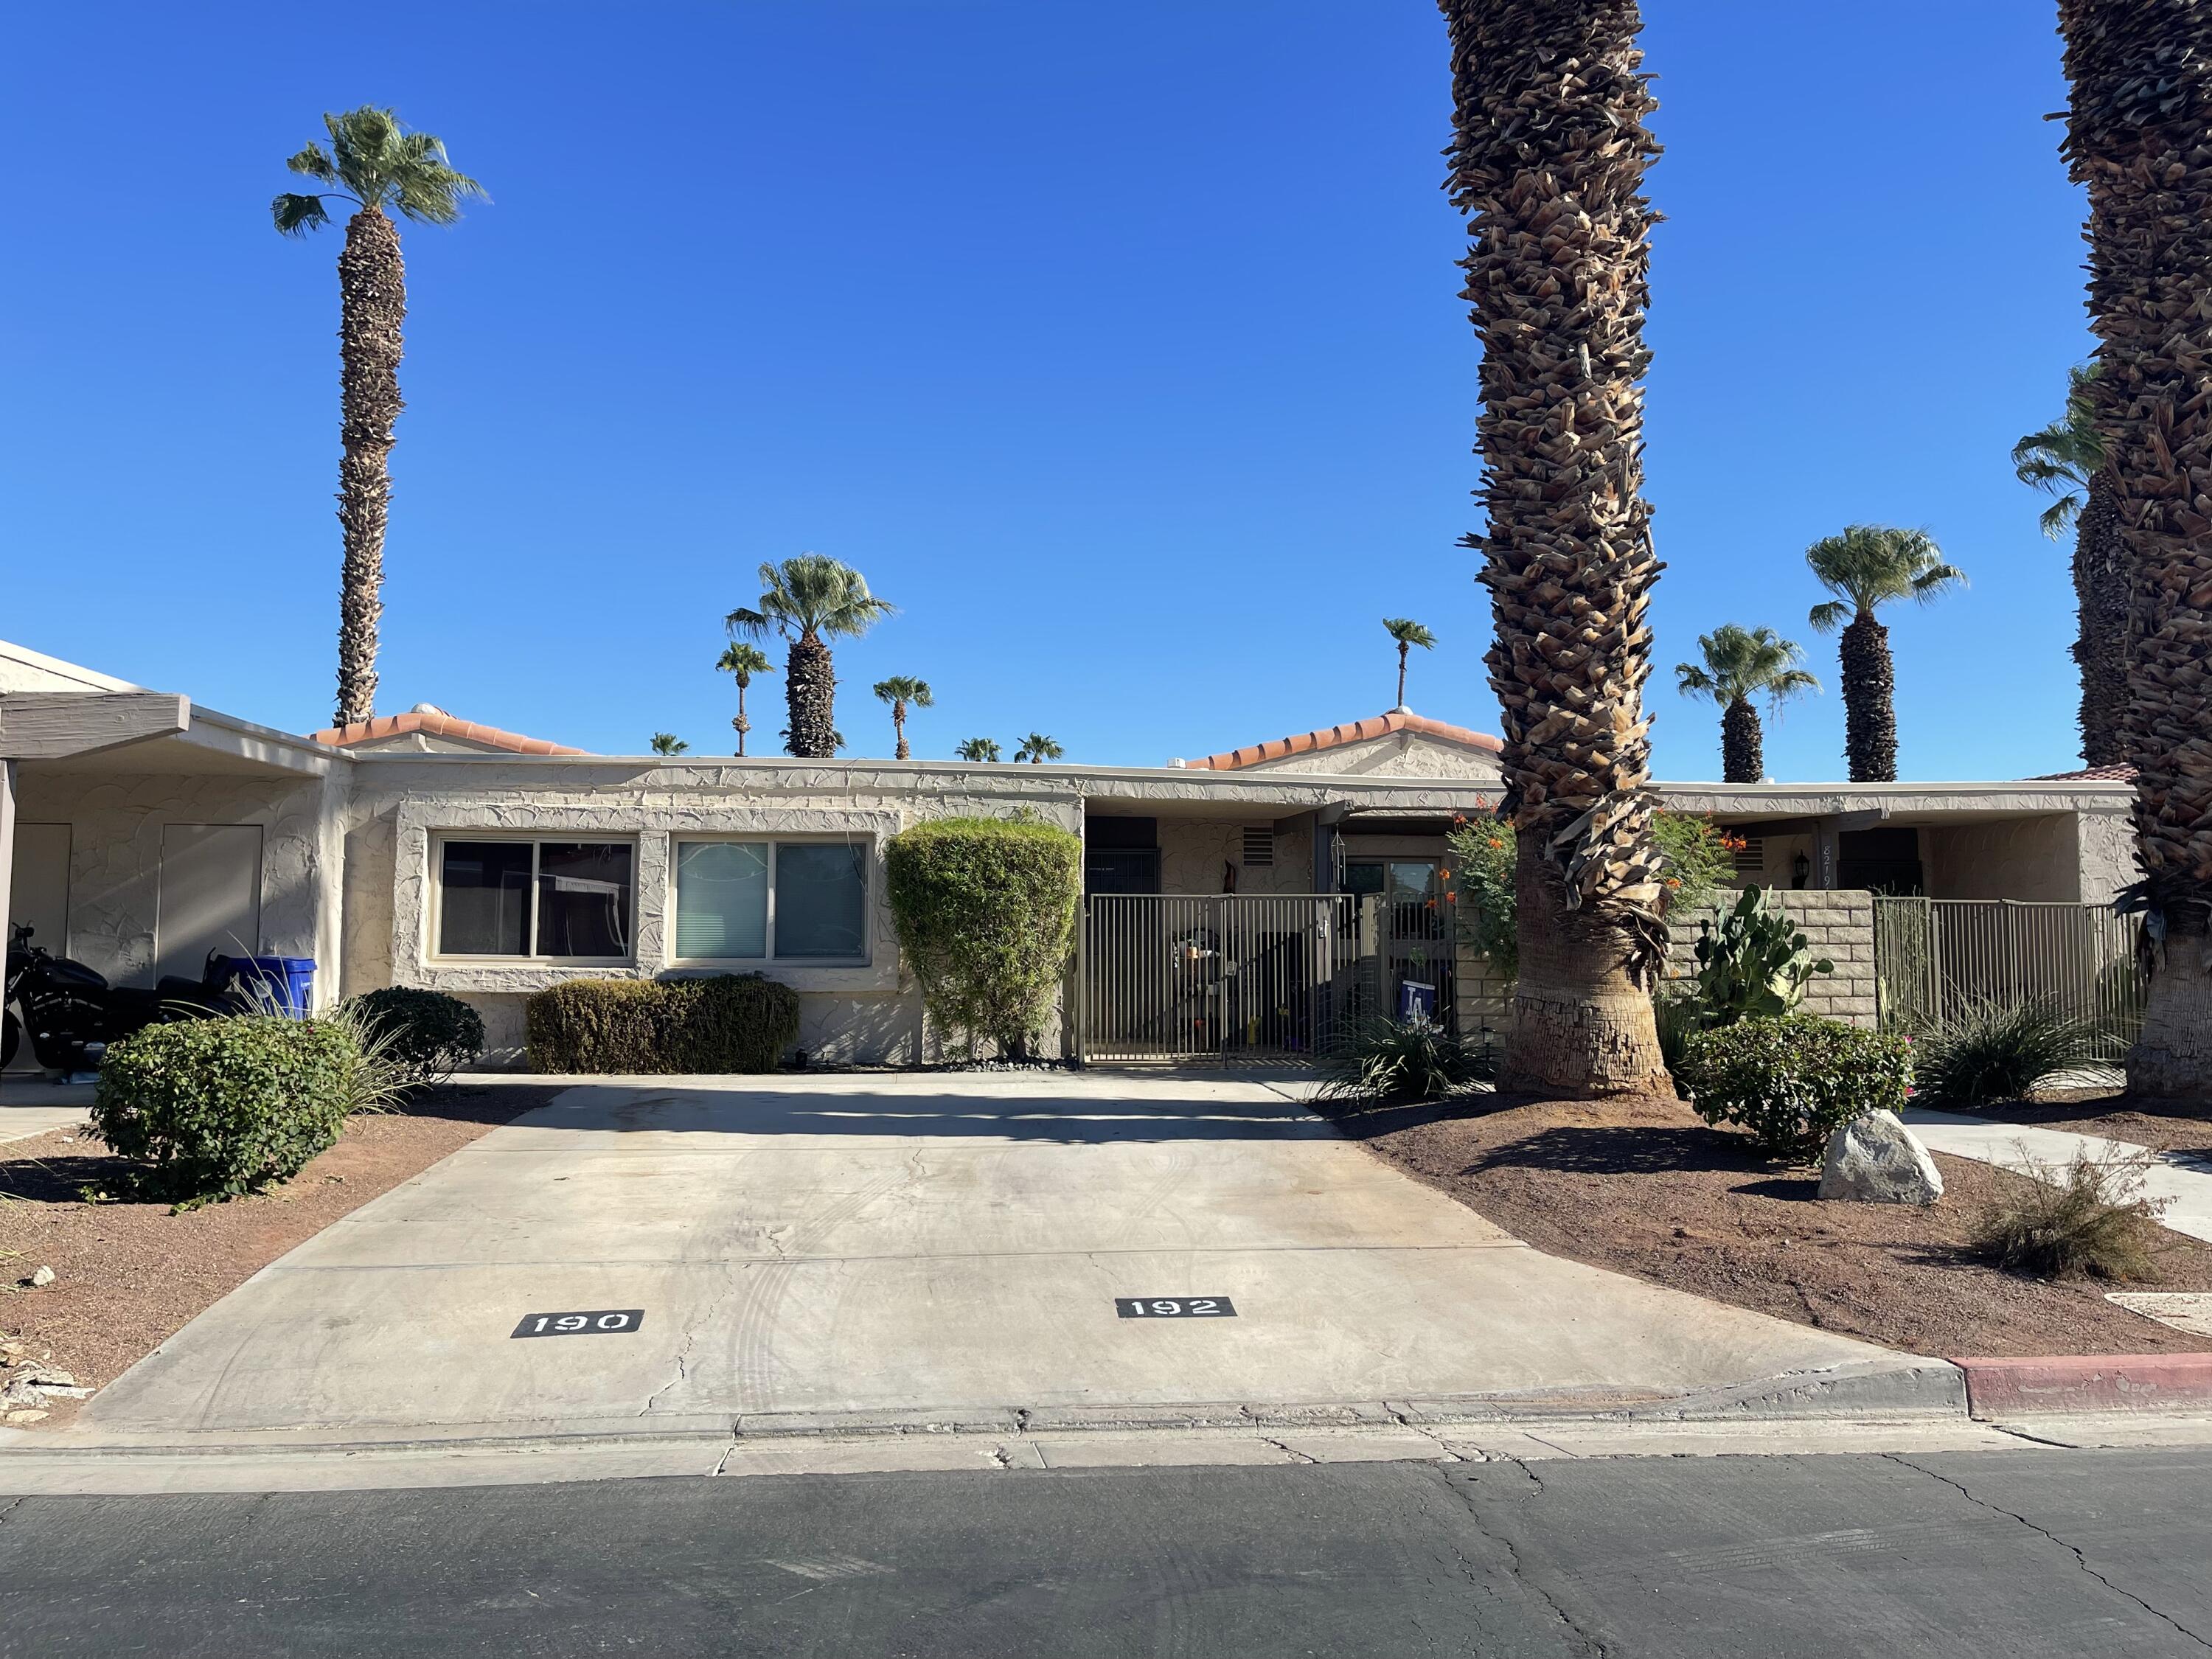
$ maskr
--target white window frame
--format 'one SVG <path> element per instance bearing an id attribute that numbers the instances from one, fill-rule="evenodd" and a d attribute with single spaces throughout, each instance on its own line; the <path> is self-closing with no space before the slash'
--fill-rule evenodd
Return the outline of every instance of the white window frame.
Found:
<path id="1" fill-rule="evenodd" d="M 667 933 L 672 965 L 685 968 L 741 964 L 754 968 L 848 968 L 872 966 L 875 847 L 873 836 L 748 833 L 720 835 L 684 833 L 672 836 L 668 864 Z M 767 895 L 764 955 L 755 957 L 681 957 L 674 954 L 680 921 L 680 875 L 683 849 L 690 845 L 763 845 L 768 849 Z M 776 951 L 776 915 L 780 845 L 855 846 L 864 854 L 860 862 L 862 883 L 862 948 L 858 954 L 826 956 L 777 956 Z"/>
<path id="2" fill-rule="evenodd" d="M 641 852 L 638 836 L 561 830 L 529 834 L 454 830 L 435 833 L 430 839 L 430 878 L 434 893 L 425 960 L 438 965 L 634 966 L 640 924 Z M 444 853 L 451 843 L 523 845 L 533 849 L 526 937 L 533 945 L 538 933 L 540 855 L 538 850 L 547 841 L 560 844 L 625 847 L 631 851 L 629 905 L 630 953 L 614 957 L 567 957 L 527 953 L 520 956 L 443 952 Z"/>

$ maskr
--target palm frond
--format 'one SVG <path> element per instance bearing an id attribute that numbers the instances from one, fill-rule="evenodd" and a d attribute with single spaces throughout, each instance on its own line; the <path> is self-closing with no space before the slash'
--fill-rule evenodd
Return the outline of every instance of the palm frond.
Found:
<path id="1" fill-rule="evenodd" d="M 1425 626 L 1410 618 L 1392 618 L 1385 617 L 1382 623 L 1390 637 L 1402 647 L 1418 647 L 1423 648 L 1433 648 L 1436 643 L 1435 636 Z"/>
<path id="2" fill-rule="evenodd" d="M 1814 606 L 1808 614 L 1808 623 L 1816 629 L 1824 633 L 1832 632 L 1843 626 L 1852 616 L 1852 607 L 1841 601 L 1830 601 Z"/>
<path id="3" fill-rule="evenodd" d="M 341 182 L 331 157 L 319 145 L 311 142 L 286 161 L 287 170 L 326 183 L 336 184 Z"/>
<path id="4" fill-rule="evenodd" d="M 287 192 L 277 194 L 270 203 L 274 227 L 281 234 L 297 236 L 328 223 L 330 216 L 320 197 Z"/>
<path id="5" fill-rule="evenodd" d="M 1871 613 L 1887 602 L 1910 598 L 1924 599 L 1964 580 L 1963 575 L 1945 562 L 1934 539 L 1923 530 L 1873 525 L 1855 525 L 1812 544 L 1806 555 L 1808 567 L 1826 588 L 1859 611 Z M 1818 619 L 1831 608 L 1824 605 L 1814 612 L 1814 625 L 1825 630 L 1836 623 Z"/>
<path id="6" fill-rule="evenodd" d="M 1676 665 L 1678 693 L 1684 695 L 1698 695 L 1711 696 L 1717 701 L 1726 701 L 1720 695 L 1719 683 L 1706 670 L 1695 665 L 1686 663 Z"/>
<path id="7" fill-rule="evenodd" d="M 2062 496 L 2039 515 L 2039 527 L 2046 538 L 2055 540 L 2062 538 L 2073 526 L 2087 504 L 2082 495 L 2069 493 Z"/>

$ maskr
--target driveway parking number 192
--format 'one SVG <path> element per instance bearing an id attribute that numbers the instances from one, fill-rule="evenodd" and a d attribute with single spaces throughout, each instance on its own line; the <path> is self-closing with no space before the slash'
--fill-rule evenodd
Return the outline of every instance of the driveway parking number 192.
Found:
<path id="1" fill-rule="evenodd" d="M 1125 1297 L 1115 1299 L 1118 1318 L 1233 1317 L 1237 1313 L 1230 1298 L 1224 1297 Z"/>

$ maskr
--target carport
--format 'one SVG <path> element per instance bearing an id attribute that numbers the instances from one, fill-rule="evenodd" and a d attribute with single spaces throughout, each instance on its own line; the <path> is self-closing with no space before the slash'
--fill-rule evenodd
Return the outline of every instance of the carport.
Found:
<path id="1" fill-rule="evenodd" d="M 336 962 L 342 824 L 329 785 L 337 758 L 308 741 L 193 706 L 188 697 L 116 683 L 87 684 L 82 671 L 40 674 L 11 647 L 0 690 L 0 903 L 10 927 L 29 924 L 36 945 L 84 962 L 117 984 L 150 984 L 165 971 L 197 976 L 207 952 L 290 954 Z M 319 996 L 329 996 L 334 975 L 319 975 Z"/>

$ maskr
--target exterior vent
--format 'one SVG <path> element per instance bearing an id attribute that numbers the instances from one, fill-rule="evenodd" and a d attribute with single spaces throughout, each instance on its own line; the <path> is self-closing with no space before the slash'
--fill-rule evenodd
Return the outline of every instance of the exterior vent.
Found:
<path id="1" fill-rule="evenodd" d="M 1248 868 L 1271 868 L 1274 863 L 1274 832 L 1272 827 L 1246 827 L 1243 833 L 1242 864 Z"/>
<path id="2" fill-rule="evenodd" d="M 1741 845 L 1734 855 L 1734 872 L 1739 878 L 1758 878 L 1763 875 L 1765 867 L 1763 837 L 1741 837 Z"/>

